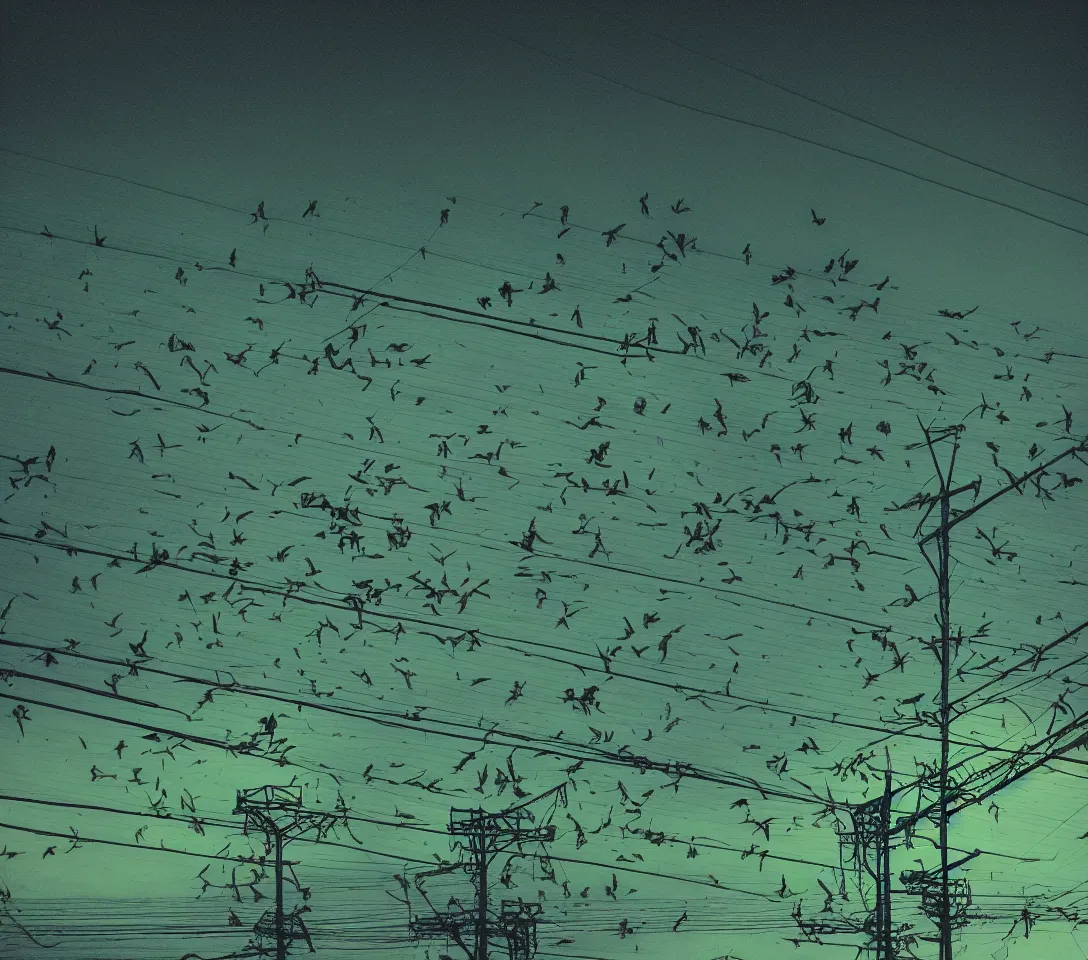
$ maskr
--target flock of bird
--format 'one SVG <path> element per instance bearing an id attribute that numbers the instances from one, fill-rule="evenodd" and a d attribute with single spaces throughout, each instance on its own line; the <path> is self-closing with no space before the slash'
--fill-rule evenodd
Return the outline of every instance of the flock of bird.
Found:
<path id="1" fill-rule="evenodd" d="M 568 901 L 613 900 L 694 883 L 725 898 L 796 904 L 815 915 L 851 908 L 829 818 L 882 787 L 890 742 L 896 783 L 918 782 L 920 804 L 933 800 L 936 582 L 915 542 L 938 521 L 935 479 L 956 444 L 957 512 L 1011 486 L 1011 493 L 957 528 L 955 551 L 982 598 L 963 597 L 957 680 L 1000 716 L 1005 756 L 1030 738 L 1019 714 L 1068 725 L 1085 686 L 1072 666 L 1021 683 L 1008 669 L 1072 627 L 1082 558 L 1055 551 L 1044 525 L 1082 513 L 1081 391 L 1066 388 L 1080 358 L 1034 321 L 998 321 L 981 306 L 917 308 L 849 249 L 774 268 L 752 241 L 721 254 L 702 249 L 685 196 L 658 207 L 646 191 L 604 231 L 539 201 L 515 218 L 452 195 L 433 217 L 425 242 L 373 283 L 344 268 L 356 254 L 320 247 L 326 224 L 348 225 L 349 208 L 315 200 L 271 218 L 264 203 L 202 235 L 196 262 L 170 252 L 178 238 L 132 244 L 123 218 L 24 238 L 45 274 L 49 255 L 72 271 L 35 300 L 9 284 L 0 382 L 28 411 L 0 443 L 11 490 L 0 503 L 5 576 L 0 631 L 12 756 L 43 758 L 28 783 L 65 785 L 56 802 L 122 807 L 143 818 L 128 846 L 189 846 L 230 815 L 235 790 L 265 782 L 306 782 L 306 798 L 385 823 L 364 845 L 409 858 L 425 824 L 442 833 L 450 807 L 527 805 L 560 829 L 554 845 L 509 852 L 495 882 L 560 912 Z M 20 847 L 7 832 L 5 857 L 59 858 L 85 845 L 74 828 Z M 1032 588 L 1032 613 L 1002 614 L 1009 582 Z M 239 894 L 237 838 L 220 852 L 223 886 Z M 966 716 L 955 756 L 998 734 Z M 613 929 L 620 940 L 647 933 L 634 908 Z M 488 230 L 504 244 L 480 263 L 470 245 Z M 691 906 L 660 929 L 684 933 Z M 817 239 L 836 225 L 810 209 Z M 312 259 L 296 276 L 270 265 Z M 580 942 L 561 926 L 553 947 Z M 410 890 L 417 910 L 428 881 Z"/>

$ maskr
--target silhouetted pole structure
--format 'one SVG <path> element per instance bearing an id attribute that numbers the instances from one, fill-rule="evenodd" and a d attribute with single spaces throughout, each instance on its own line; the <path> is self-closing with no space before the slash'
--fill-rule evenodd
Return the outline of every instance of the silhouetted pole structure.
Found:
<path id="1" fill-rule="evenodd" d="M 940 960 L 952 960 L 951 935 L 952 931 L 948 849 L 949 753 L 950 722 L 949 689 L 951 655 L 949 535 L 950 527 L 950 498 L 971 489 L 977 498 L 981 480 L 951 489 L 951 478 L 959 445 L 959 435 L 966 428 L 960 423 L 942 429 L 937 439 L 953 438 L 953 448 L 946 476 L 940 467 L 934 448 L 935 439 L 919 420 L 940 484 L 939 495 L 940 523 L 937 529 L 919 541 L 919 548 L 938 581 L 939 620 L 941 632 L 939 657 L 941 670 L 939 721 L 941 749 L 940 754 L 938 816 L 939 844 L 941 860 L 939 885 L 940 893 L 939 928 Z M 938 564 L 936 570 L 925 550 L 926 543 L 935 537 L 937 542 Z"/>
<path id="2" fill-rule="evenodd" d="M 957 911 L 954 924 L 949 875 L 950 870 L 963 864 L 965 859 L 949 865 L 948 833 L 949 807 L 949 755 L 950 721 L 949 687 L 951 663 L 950 584 L 950 529 L 1014 488 L 1022 493 L 1022 487 L 1031 478 L 1042 474 L 1052 465 L 1083 450 L 1085 443 L 1069 449 L 1017 479 L 1009 474 L 1012 483 L 951 518 L 950 499 L 970 490 L 978 500 L 982 478 L 952 489 L 951 479 L 959 446 L 959 436 L 965 429 L 964 424 L 954 424 L 941 429 L 935 439 L 919 420 L 941 487 L 936 498 L 927 498 L 931 507 L 934 499 L 940 500 L 940 526 L 919 540 L 919 548 L 938 581 L 941 680 L 939 719 L 941 754 L 939 774 L 938 824 L 941 861 L 939 880 L 939 910 L 936 919 L 939 926 L 940 960 L 953 960 L 951 930 L 965 921 L 962 911 Z M 953 448 L 946 476 L 941 469 L 934 450 L 935 442 L 952 437 Z M 937 540 L 938 564 L 936 569 L 924 549 L 930 540 Z M 956 886 L 956 900 L 970 899 L 969 885 L 964 881 Z"/>
<path id="3" fill-rule="evenodd" d="M 892 792 L 890 754 L 885 746 L 886 758 L 885 783 L 884 792 L 881 800 L 878 857 L 877 907 L 876 916 L 877 960 L 893 960 L 891 913 L 890 856 L 890 836 L 891 798 Z"/>
<path id="4" fill-rule="evenodd" d="M 277 948 L 277 960 L 286 960 L 286 943 L 284 935 L 283 874 L 283 849 L 282 834 L 277 830 L 274 837 L 275 841 L 275 933 Z"/>
<path id="5" fill-rule="evenodd" d="M 851 932 L 866 932 L 870 939 L 866 946 L 874 960 L 894 960 L 891 917 L 890 854 L 890 828 L 892 791 L 890 757 L 885 747 L 887 762 L 883 792 L 880 796 L 864 803 L 850 806 L 851 830 L 839 832 L 840 846 L 851 845 L 852 851 L 851 858 L 856 868 L 858 881 L 858 891 L 864 905 L 868 900 L 864 880 L 865 873 L 872 879 L 875 902 L 868 920 L 861 926 L 848 922 L 841 925 L 802 920 L 797 916 L 798 925 L 807 936 L 814 937 L 820 933 Z M 845 892 L 845 868 L 842 888 Z"/>
<path id="6" fill-rule="evenodd" d="M 329 818 L 324 814 L 315 816 L 302 813 L 302 788 L 293 786 L 266 786 L 238 792 L 234 814 L 245 816 L 244 833 L 254 827 L 266 835 L 266 849 L 274 850 L 275 905 L 270 918 L 267 911 L 253 927 L 258 936 L 271 935 L 276 943 L 276 960 L 286 960 L 289 943 L 300 937 L 306 940 L 311 952 L 315 952 L 309 934 L 297 910 L 293 911 L 289 918 L 285 916 L 283 890 L 283 852 L 285 844 L 294 838 L 291 831 L 300 831 Z"/>
<path id="7" fill-rule="evenodd" d="M 418 936 L 454 936 L 460 943 L 462 930 L 473 929 L 473 960 L 488 960 L 489 938 L 494 934 L 504 934 L 508 940 L 511 958 L 529 960 L 535 945 L 536 918 L 540 911 L 539 905 L 526 904 L 522 901 L 502 901 L 498 924 L 489 921 L 488 873 L 491 860 L 500 852 L 527 842 L 551 842 L 555 836 L 555 826 L 536 827 L 523 825 L 529 815 L 517 808 L 490 815 L 481 808 L 466 809 L 453 808 L 451 812 L 448 830 L 451 835 L 467 838 L 471 861 L 467 865 L 473 874 L 477 900 L 472 911 L 464 910 L 410 920 L 410 929 Z"/>
<path id="8" fill-rule="evenodd" d="M 939 566 L 938 581 L 939 613 L 941 632 L 941 677 L 940 710 L 941 752 L 939 788 L 940 809 L 939 816 L 939 838 L 941 857 L 941 893 L 940 960 L 952 960 L 949 888 L 948 828 L 949 709 L 950 643 L 949 531 L 949 484 L 958 443 L 954 445 L 948 479 L 943 478 L 940 499 L 941 522 L 938 539 L 938 556 Z"/>
<path id="9" fill-rule="evenodd" d="M 963 781 L 950 788 L 949 742 L 952 706 L 949 696 L 953 638 L 959 643 L 963 635 L 952 636 L 950 620 L 950 530 L 1014 489 L 1021 494 L 1025 485 L 1065 458 L 1088 452 L 1088 441 L 1081 442 L 1017 478 L 1007 472 L 1010 483 L 978 502 L 983 478 L 951 489 L 951 476 L 963 424 L 955 424 L 932 434 L 919 421 L 941 485 L 938 495 L 917 494 L 906 504 L 894 508 L 929 507 L 914 535 L 918 536 L 931 510 L 940 506 L 940 524 L 917 542 L 938 583 L 940 644 L 926 643 L 941 662 L 940 706 L 937 723 L 942 738 L 938 799 L 891 824 L 891 765 L 888 757 L 883 798 L 846 806 L 850 811 L 853 829 L 839 831 L 840 847 L 851 844 L 859 876 L 859 892 L 863 870 L 877 882 L 876 905 L 866 926 L 877 960 L 894 960 L 905 927 L 895 932 L 891 923 L 890 851 L 892 839 L 902 833 L 909 848 L 916 824 L 937 814 L 940 837 L 941 864 L 939 870 L 906 870 L 899 875 L 904 888 L 894 892 L 920 895 L 922 912 L 939 927 L 938 936 L 923 938 L 940 944 L 940 960 L 952 960 L 951 932 L 969 922 L 967 908 L 971 906 L 971 888 L 966 878 L 950 879 L 950 873 L 981 854 L 979 849 L 952 863 L 948 863 L 948 823 L 952 815 L 980 802 L 1041 767 L 1048 760 L 1084 745 L 1083 729 L 1088 712 L 1032 744 L 1023 745 L 1010 761 L 1001 761 L 971 774 L 966 780 L 982 785 L 979 792 L 965 790 Z M 802 920 L 798 909 L 793 917 L 808 940 L 818 943 L 817 934 L 857 931 L 857 927 Z M 933 450 L 936 441 L 953 438 L 954 447 L 946 479 Z M 974 492 L 975 504 L 952 515 L 950 498 L 968 491 Z M 1032 671 L 1043 653 L 1088 628 L 1087 621 L 1038 651 Z M 924 548 L 935 539 L 938 549 L 938 564 L 934 565 Z M 932 772 L 925 777 L 919 786 L 932 782 Z M 875 852 L 876 865 L 870 867 L 871 849 Z"/>
<path id="10" fill-rule="evenodd" d="M 450 835 L 467 837 L 471 854 L 473 858 L 477 889 L 474 960 L 488 960 L 488 940 L 490 931 L 488 921 L 488 867 L 491 859 L 498 853 L 511 846 L 533 841 L 551 842 L 556 834 L 552 824 L 541 828 L 522 826 L 525 816 L 521 811 L 490 814 L 480 808 L 466 810 L 451 809 Z"/>
<path id="11" fill-rule="evenodd" d="M 541 905 L 537 903 L 526 903 L 520 899 L 516 901 L 501 901 L 500 924 L 508 942 L 510 960 L 531 960 L 535 952 L 537 943 L 536 932 L 537 918 L 542 911 Z"/>
<path id="12" fill-rule="evenodd" d="M 470 825 L 468 834 L 470 850 L 474 858 L 477 889 L 477 917 L 475 927 L 475 960 L 487 960 L 488 944 L 488 877 L 487 832 L 481 829 L 472 830 Z M 451 833 L 454 833 L 454 827 L 451 819 Z"/>

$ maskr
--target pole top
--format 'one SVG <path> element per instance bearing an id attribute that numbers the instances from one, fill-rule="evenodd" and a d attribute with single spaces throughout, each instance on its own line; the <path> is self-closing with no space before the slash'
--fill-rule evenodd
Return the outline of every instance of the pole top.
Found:
<path id="1" fill-rule="evenodd" d="M 302 786 L 285 786 L 265 785 L 260 787 L 237 791 L 237 801 L 234 813 L 238 815 L 258 808 L 263 812 L 270 814 L 276 813 L 297 814 L 301 811 L 302 801 Z"/>

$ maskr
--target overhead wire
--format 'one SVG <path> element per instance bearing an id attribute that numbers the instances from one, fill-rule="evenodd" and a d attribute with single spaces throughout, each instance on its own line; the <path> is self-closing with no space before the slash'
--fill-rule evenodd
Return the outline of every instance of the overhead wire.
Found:
<path id="1" fill-rule="evenodd" d="M 158 399 L 158 398 L 159 397 L 155 398 Z M 787 712 L 789 712 L 788 710 Z M 39 543 L 39 545 L 40 545 L 40 544 Z"/>
<path id="2" fill-rule="evenodd" d="M 627 91 L 698 115 L 720 120 L 763 131 L 888 170 L 921 182 L 1014 212 L 1065 231 L 1088 238 L 1088 231 L 1033 212 L 1023 207 L 980 194 L 974 191 L 958 187 L 890 163 L 770 125 L 693 105 L 618 79 L 514 37 L 488 24 L 473 24 L 478 28 L 491 34 L 503 42 L 511 43 L 580 72 Z"/>
<path id="3" fill-rule="evenodd" d="M 918 138 L 805 93 L 717 55 L 703 51 L 658 32 L 649 22 L 639 22 L 638 34 L 653 38 L 698 57 L 718 64 L 770 87 L 909 143 L 922 147 L 938 154 L 1035 190 L 1087 207 L 1088 202 L 1077 197 L 1016 176 L 976 160 L 970 159 L 927 141 Z M 624 23 L 625 19 L 613 12 L 606 13 L 613 22 Z M 588 0 L 588 5 L 601 12 L 605 12 L 602 5 Z"/>

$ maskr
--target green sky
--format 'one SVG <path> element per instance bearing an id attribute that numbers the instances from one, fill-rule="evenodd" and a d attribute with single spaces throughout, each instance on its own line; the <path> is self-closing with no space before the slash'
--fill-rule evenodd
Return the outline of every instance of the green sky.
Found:
<path id="1" fill-rule="evenodd" d="M 937 759 L 936 582 L 916 542 L 939 518 L 915 506 L 940 488 L 921 426 L 963 424 L 951 481 L 964 511 L 1044 463 L 1046 472 L 967 517 L 952 533 L 951 623 L 964 638 L 954 665 L 951 765 L 969 800 L 1002 784 L 1017 749 L 1069 748 L 1085 709 L 1085 489 L 1075 448 L 1085 440 L 1085 117 L 1070 106 L 1087 78 L 1075 42 L 1085 14 L 816 5 L 774 3 L 660 9 L 644 5 L 319 6 L 289 16 L 255 4 L 166 16 L 116 4 L 6 10 L 0 119 L 0 455 L 10 480 L 0 502 L 1 842 L 8 914 L 0 916 L 0 953 L 22 957 L 173 958 L 238 951 L 269 900 L 230 899 L 230 860 L 263 848 L 233 812 L 236 790 L 295 780 L 308 811 L 334 815 L 339 795 L 355 821 L 289 844 L 317 956 L 464 957 L 442 940 L 411 944 L 399 881 L 450 857 L 449 809 L 520 805 L 558 836 L 494 867 L 492 898 L 541 901 L 540 957 L 853 957 L 864 937 L 844 929 L 797 948 L 792 915 L 861 923 L 866 908 L 828 808 L 878 797 L 890 764 L 895 818 L 934 802 L 935 789 L 912 789 Z M 1076 748 L 954 815 L 949 839 L 974 898 L 955 956 L 1083 957 L 1088 935 L 1055 912 L 1084 903 L 1084 751 Z M 899 872 L 940 864 L 931 823 L 892 849 L 893 921 L 933 934 Z M 472 903 L 464 873 L 429 877 L 410 893 L 416 915 Z M 974 162 L 959 161 L 755 80 L 728 63 Z M 1039 922 L 1002 940 L 1026 905 Z M 943 471 L 953 451 L 949 439 L 934 448 Z M 248 757 L 221 749 L 254 740 Z"/>

